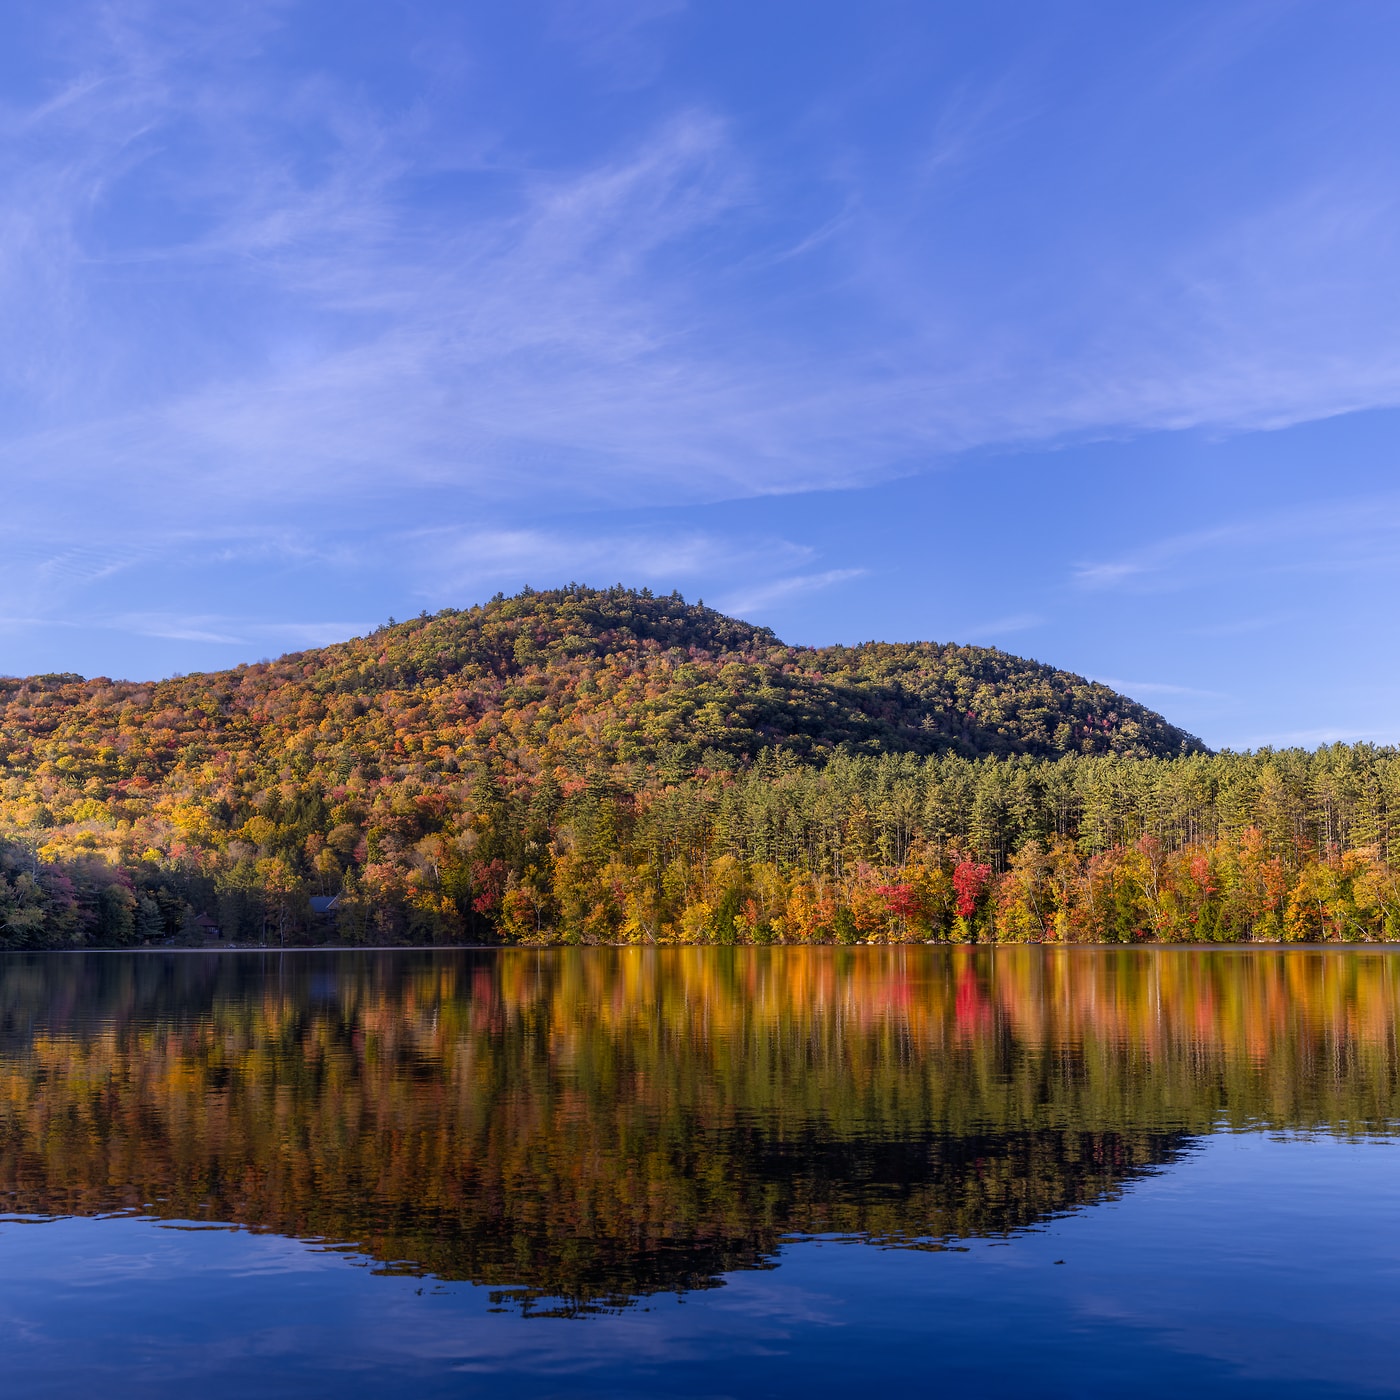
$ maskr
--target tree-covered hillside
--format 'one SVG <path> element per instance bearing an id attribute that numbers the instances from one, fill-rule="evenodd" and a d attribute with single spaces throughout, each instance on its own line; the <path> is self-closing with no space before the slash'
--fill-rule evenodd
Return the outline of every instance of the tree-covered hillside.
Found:
<path id="1" fill-rule="evenodd" d="M 1199 741 L 1103 685 L 992 649 L 923 643 L 811 649 L 786 647 L 771 633 L 673 597 L 575 587 L 506 599 L 381 628 L 366 638 L 232 670 L 143 685 L 58 675 L 0 681 L 0 754 L 13 790 L 60 821 L 83 798 L 111 799 L 150 789 L 203 791 L 212 769 L 234 784 L 256 779 L 403 770 L 438 776 L 474 772 L 533 776 L 549 766 L 587 774 L 640 765 L 679 774 L 705 761 L 747 761 L 769 746 L 816 758 L 838 750 L 982 755 L 1104 753 L 1157 757 L 1202 750 Z"/>
<path id="2" fill-rule="evenodd" d="M 23 946 L 241 938 L 777 941 L 869 938 L 1362 936 L 1400 931 L 1390 852 L 1400 770 L 1391 751 L 1359 747 L 1304 755 L 1209 756 L 1194 738 L 1104 686 L 993 650 L 926 643 L 804 650 L 678 597 L 568 587 L 384 627 L 368 637 L 235 670 L 141 685 L 63 675 L 0 681 L 0 944 Z M 313 915 L 309 899 L 335 897 L 335 912 Z"/>

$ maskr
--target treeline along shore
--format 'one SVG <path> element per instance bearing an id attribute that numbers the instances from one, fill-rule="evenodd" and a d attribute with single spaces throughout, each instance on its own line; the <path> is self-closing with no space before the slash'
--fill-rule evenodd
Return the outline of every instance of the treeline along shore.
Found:
<path id="1" fill-rule="evenodd" d="M 573 587 L 386 626 L 369 637 L 268 663 L 143 686 L 59 675 L 0 683 L 0 945 L 14 948 L 233 942 L 442 943 L 712 943 L 1286 941 L 1400 940 L 1400 752 L 1367 744 L 1221 755 L 1109 688 L 990 649 L 916 644 L 804 650 L 681 598 Z"/>

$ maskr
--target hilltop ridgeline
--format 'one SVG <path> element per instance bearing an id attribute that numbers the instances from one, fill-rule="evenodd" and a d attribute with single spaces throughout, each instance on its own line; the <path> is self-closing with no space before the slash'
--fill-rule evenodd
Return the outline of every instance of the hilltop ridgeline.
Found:
<path id="1" fill-rule="evenodd" d="M 54 675 L 0 681 L 0 756 L 11 779 L 35 780 L 48 770 L 64 784 L 96 782 L 104 794 L 133 782 L 162 785 L 186 768 L 237 758 L 273 770 L 329 760 L 346 774 L 353 767 L 534 773 L 552 765 L 576 772 L 659 766 L 678 775 L 704 762 L 742 765 L 769 747 L 816 759 L 842 748 L 854 752 L 1053 757 L 1096 753 L 1159 758 L 1204 751 L 1200 741 L 1104 685 L 993 649 L 937 643 L 882 643 L 813 649 L 785 646 L 773 633 L 680 599 L 621 589 L 570 588 L 515 596 L 382 627 L 369 636 L 259 664 L 143 684 Z"/>

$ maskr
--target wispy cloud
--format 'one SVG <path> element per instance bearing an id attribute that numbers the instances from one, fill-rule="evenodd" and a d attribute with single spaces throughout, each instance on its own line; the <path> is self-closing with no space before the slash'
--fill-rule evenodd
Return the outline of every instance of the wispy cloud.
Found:
<path id="1" fill-rule="evenodd" d="M 972 445 L 1194 425 L 1258 427 L 1400 400 L 1400 352 L 1390 346 L 1399 215 L 1369 155 L 1200 230 L 1146 265 L 1043 273 L 1031 299 L 1001 305 L 1003 278 L 947 280 L 927 249 L 945 192 L 924 190 L 898 209 L 847 175 L 803 230 L 763 196 L 767 158 L 715 104 L 676 108 L 571 164 L 545 170 L 512 154 L 498 131 L 439 128 L 434 111 L 368 104 L 332 75 L 278 72 L 258 58 L 290 10 L 248 5 L 206 27 L 193 8 L 99 7 L 66 82 L 4 120 L 9 149 L 0 166 L 8 223 L 0 232 L 0 304 L 8 329 L 0 370 L 20 404 L 0 442 L 0 468 L 36 488 L 36 510 L 81 482 L 107 518 L 149 512 L 169 522 L 258 507 L 271 514 L 449 481 L 501 502 L 532 488 L 579 500 L 693 500 L 863 482 Z M 993 181 L 1037 101 L 1001 79 L 962 83 L 932 121 L 932 165 L 971 165 Z M 560 6 L 552 32 L 583 55 L 664 55 L 655 25 L 678 8 L 660 0 L 648 6 Z M 493 198 L 443 211 L 412 197 L 422 180 L 490 178 Z M 820 245 L 823 265 L 768 290 L 774 256 Z M 160 301 L 169 311 L 133 342 L 131 305 Z M 813 309 L 790 324 L 774 309 L 797 292 Z M 1089 331 L 1065 339 L 1069 316 L 1091 318 Z M 808 276 L 841 288 L 837 306 Z"/>
<path id="2" fill-rule="evenodd" d="M 114 630 L 168 640 L 221 644 L 237 644 L 247 640 L 246 636 L 230 631 L 213 629 L 229 620 L 206 615 L 184 616 L 167 613 L 137 613 L 121 615 L 108 621 L 106 625 Z"/>
<path id="3" fill-rule="evenodd" d="M 868 571 L 862 568 L 843 568 L 782 578 L 723 596 L 716 600 L 716 606 L 728 613 L 743 616 L 760 613 L 805 594 L 829 588 L 865 575 Z"/>
<path id="4" fill-rule="evenodd" d="M 374 181 L 361 209 L 313 189 L 279 209 L 272 192 L 220 213 L 224 222 L 200 248 L 163 253 L 162 261 L 256 256 L 261 285 L 250 288 L 252 302 L 280 301 L 313 331 L 295 356 L 270 343 L 261 362 L 215 367 L 154 402 L 9 438 L 0 456 L 13 470 L 48 480 L 90 481 L 98 464 L 126 479 L 124 499 L 178 518 L 219 503 L 239 509 L 254 486 L 263 505 L 279 511 L 347 489 L 374 495 L 392 462 L 394 490 L 443 481 L 472 485 L 487 496 L 518 492 L 522 476 L 576 497 L 614 497 L 628 479 L 666 480 L 684 465 L 696 479 L 673 494 L 732 489 L 754 459 L 736 432 L 735 409 L 757 410 L 757 393 L 735 368 L 694 362 L 674 347 L 685 314 L 639 284 L 656 250 L 684 238 L 731 203 L 733 183 L 719 123 L 694 114 L 676 121 L 632 155 L 574 176 L 530 185 L 517 212 L 444 233 L 430 244 L 393 226 L 392 207 Z"/>
<path id="5" fill-rule="evenodd" d="M 45 628 L 58 627 L 75 628 L 81 625 L 76 621 L 69 619 L 59 619 L 35 616 L 13 615 L 0 615 L 0 629 L 12 631 L 35 628 Z"/>
<path id="6" fill-rule="evenodd" d="M 1027 612 L 1008 615 L 972 624 L 958 629 L 958 636 L 973 641 L 1016 633 L 1044 625 L 1046 618 L 1039 614 Z"/>
<path id="7" fill-rule="evenodd" d="M 1222 699 L 1231 698 L 1222 692 L 1165 682 L 1129 680 L 1105 676 L 1094 676 L 1095 680 L 1131 697 L 1146 695 L 1186 696 L 1199 698 Z"/>
<path id="8" fill-rule="evenodd" d="M 364 621 L 279 621 L 219 614 L 184 614 L 173 612 L 133 612 L 87 618 L 84 625 L 100 629 L 139 636 L 220 646 L 253 644 L 274 645 L 280 649 L 324 646 L 370 632 L 376 624 Z"/>
<path id="9" fill-rule="evenodd" d="M 0 527 L 0 609 L 12 614 L 38 618 L 53 617 L 78 598 L 88 596 L 154 553 L 148 546 L 90 540 L 75 544 L 55 537 L 34 536 Z"/>
<path id="10" fill-rule="evenodd" d="M 1216 582 L 1230 574 L 1356 573 L 1378 569 L 1393 571 L 1400 568 L 1400 496 L 1385 495 L 1313 504 L 1305 508 L 1270 512 L 1208 529 L 1168 536 L 1111 561 L 1080 564 L 1073 569 L 1073 583 L 1091 592 L 1119 589 L 1162 591 Z"/>
<path id="11" fill-rule="evenodd" d="M 262 638 L 295 648 L 321 647 L 369 633 L 378 624 L 368 621 L 287 621 L 275 622 L 259 621 L 248 624 L 246 630 L 253 637 Z"/>
<path id="12" fill-rule="evenodd" d="M 700 530 L 619 529 L 588 531 L 586 523 L 571 530 L 441 528 L 413 532 L 407 542 L 417 563 L 416 574 L 425 596 L 453 595 L 487 580 L 511 580 L 515 586 L 574 580 L 594 583 L 674 581 L 728 574 L 767 575 L 811 559 L 811 549 L 772 537 L 722 538 Z M 860 571 L 837 571 L 844 577 Z"/>

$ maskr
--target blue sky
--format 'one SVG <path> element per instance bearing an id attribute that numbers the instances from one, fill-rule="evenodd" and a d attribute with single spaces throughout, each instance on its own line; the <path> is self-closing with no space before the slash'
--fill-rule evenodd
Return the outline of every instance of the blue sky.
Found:
<path id="1" fill-rule="evenodd" d="M 1390 3 L 889 2 L 646 0 L 165 3 L 38 1 L 9 8 L 0 74 L 0 669 L 145 677 L 217 667 L 343 637 L 387 618 L 573 580 L 681 589 L 805 643 L 926 638 L 990 643 L 1116 683 L 1216 745 L 1400 739 L 1400 84 L 1400 7 Z"/>

